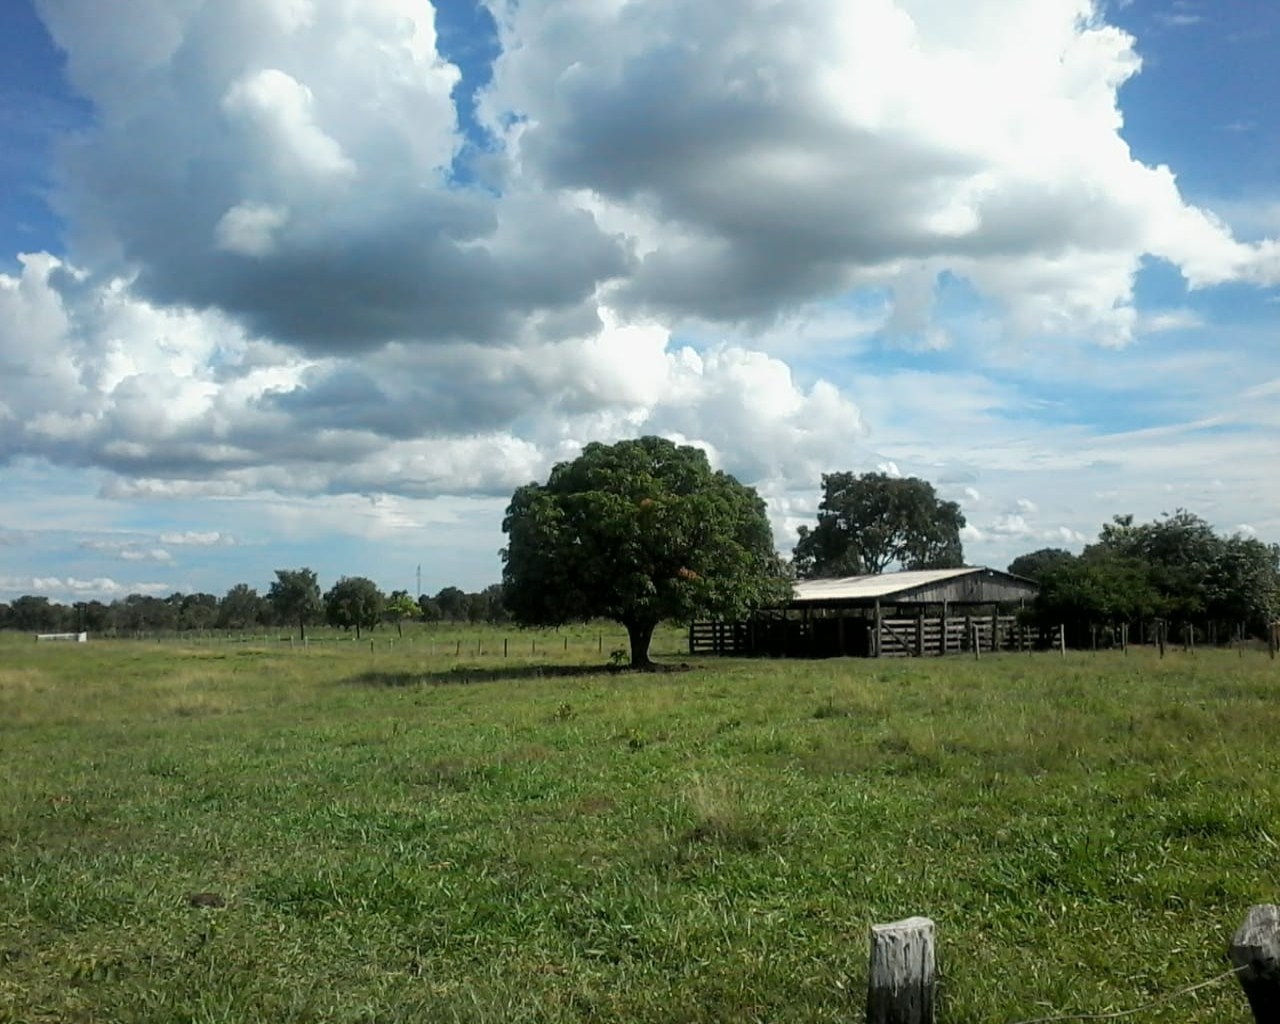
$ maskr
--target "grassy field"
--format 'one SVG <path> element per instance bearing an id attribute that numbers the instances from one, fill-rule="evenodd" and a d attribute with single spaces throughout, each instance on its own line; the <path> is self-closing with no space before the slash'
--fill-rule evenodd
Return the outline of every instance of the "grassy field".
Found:
<path id="1" fill-rule="evenodd" d="M 1224 971 L 1224 944 L 1250 903 L 1280 901 L 1280 667 L 1260 653 L 1009 655 L 974 661 L 694 662 L 690 671 L 638 675 L 595 670 L 622 636 L 588 629 L 565 635 L 506 632 L 475 633 L 483 656 L 453 633 L 363 644 L 100 643 L 38 646 L 26 637 L 0 636 L 0 1021 L 629 1021 L 849 1021 L 861 1017 L 868 925 L 921 912 L 938 920 L 942 1021 L 998 1024 L 1055 1013 L 1125 1009 Z M 1251 1019 L 1234 979 L 1134 1018 L 1141 1021 L 1242 1022 Z M 660 635 L 655 654 L 680 662 L 680 633 Z"/>

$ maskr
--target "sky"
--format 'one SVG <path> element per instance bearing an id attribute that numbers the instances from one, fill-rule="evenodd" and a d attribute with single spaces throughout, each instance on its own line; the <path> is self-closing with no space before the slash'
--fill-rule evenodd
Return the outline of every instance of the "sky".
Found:
<path id="1" fill-rule="evenodd" d="M 500 578 L 501 514 L 512 492 L 590 443 L 656 433 L 692 445 L 765 496 L 780 550 L 815 516 L 823 471 L 878 471 L 924 478 L 964 509 L 967 561 L 1003 568 L 1015 555 L 1050 545 L 1079 551 L 1113 515 L 1195 511 L 1221 530 L 1280 542 L 1280 345 L 1280 64 L 1280 6 L 1269 0 L 787 0 L 168 0 L 12 0 L 0 5 L 0 600 L 35 592 L 61 601 L 268 586 L 275 568 L 313 567 L 325 588 L 342 575 L 368 575 L 386 589 L 480 588 Z"/>

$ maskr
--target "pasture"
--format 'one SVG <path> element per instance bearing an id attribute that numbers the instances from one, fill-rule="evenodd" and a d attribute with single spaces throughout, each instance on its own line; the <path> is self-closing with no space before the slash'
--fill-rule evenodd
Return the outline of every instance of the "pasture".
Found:
<path id="1" fill-rule="evenodd" d="M 457 636 L 418 629 L 407 642 L 287 644 L 106 641 L 60 646 L 0 635 L 0 1021 L 554 1022 L 847 1021 L 861 1019 L 868 925 L 921 912 L 938 921 L 941 1022 L 999 1024 L 1059 1013 L 1123 1010 L 1223 972 L 1225 943 L 1251 903 L 1280 901 L 1280 667 L 1257 652 L 1045 654 L 919 661 L 692 661 L 690 670 L 641 675 L 594 670 L 621 641 L 590 628 L 570 635 L 491 631 Z M 1133 1018 L 1141 1021 L 1244 1022 L 1252 1019 L 1233 979 Z M 677 630 L 656 640 L 659 661 L 689 661 Z"/>

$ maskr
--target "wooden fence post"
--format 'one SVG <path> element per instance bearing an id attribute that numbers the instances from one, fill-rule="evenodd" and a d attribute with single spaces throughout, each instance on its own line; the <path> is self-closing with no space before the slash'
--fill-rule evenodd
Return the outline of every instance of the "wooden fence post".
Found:
<path id="1" fill-rule="evenodd" d="M 870 957 L 866 1018 L 867 1024 L 934 1024 L 935 968 L 934 921 L 923 917 L 913 917 L 896 923 L 871 926 Z"/>
<path id="2" fill-rule="evenodd" d="M 1230 943 L 1229 954 L 1232 965 L 1240 971 L 1239 977 L 1257 1024 L 1274 1024 L 1280 1020 L 1280 907 L 1269 905 L 1253 905 Z"/>

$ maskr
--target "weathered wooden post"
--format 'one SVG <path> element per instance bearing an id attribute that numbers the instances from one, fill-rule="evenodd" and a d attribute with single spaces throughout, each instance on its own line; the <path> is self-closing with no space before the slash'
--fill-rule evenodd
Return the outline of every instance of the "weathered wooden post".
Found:
<path id="1" fill-rule="evenodd" d="M 1229 956 L 1232 964 L 1239 972 L 1239 977 L 1257 1024 L 1278 1024 L 1280 1020 L 1280 906 L 1266 904 L 1252 906 L 1230 943 Z"/>
<path id="2" fill-rule="evenodd" d="M 934 1024 L 935 966 L 934 921 L 923 917 L 913 917 L 895 923 L 872 926 L 870 938 L 870 962 L 866 1018 L 867 1024 Z"/>
<path id="3" fill-rule="evenodd" d="M 880 658 L 882 653 L 882 613 L 879 599 L 876 599 L 874 605 L 874 624 L 873 647 L 873 657 Z"/>
<path id="4" fill-rule="evenodd" d="M 1066 653 L 1065 628 L 1065 623 L 1058 626 L 1060 655 L 1065 659 Z"/>

